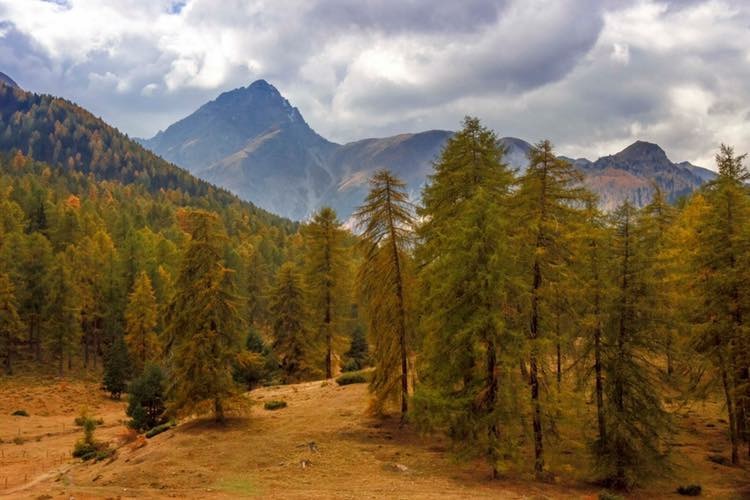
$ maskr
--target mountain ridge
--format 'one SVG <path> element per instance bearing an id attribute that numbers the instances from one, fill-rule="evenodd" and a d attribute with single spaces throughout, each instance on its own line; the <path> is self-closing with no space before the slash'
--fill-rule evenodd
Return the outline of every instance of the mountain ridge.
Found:
<path id="1" fill-rule="evenodd" d="M 138 141 L 157 154 L 197 175 L 271 211 L 296 220 L 304 219 L 323 205 L 330 205 L 346 220 L 366 195 L 368 177 L 378 168 L 389 168 L 406 182 L 411 195 L 416 198 L 432 169 L 432 163 L 453 131 L 431 130 L 379 138 L 368 138 L 341 144 L 327 140 L 312 129 L 299 112 L 273 85 L 264 80 L 257 80 L 249 85 L 225 92 L 151 138 Z M 609 211 L 627 198 L 640 207 L 649 202 L 657 184 L 671 201 L 691 192 L 716 174 L 687 162 L 673 163 L 662 148 L 656 144 L 639 140 L 617 153 L 594 160 L 565 158 L 585 174 L 587 186 L 599 194 L 601 206 Z M 531 144 L 517 137 L 504 137 L 499 140 L 506 148 L 506 162 L 520 172 L 524 170 Z"/>

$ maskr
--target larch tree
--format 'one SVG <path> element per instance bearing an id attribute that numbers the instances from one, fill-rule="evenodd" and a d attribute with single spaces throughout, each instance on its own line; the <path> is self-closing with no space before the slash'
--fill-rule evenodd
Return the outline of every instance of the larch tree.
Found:
<path id="1" fill-rule="evenodd" d="M 304 260 L 304 268 L 308 295 L 311 326 L 317 334 L 323 345 L 325 354 L 324 359 L 325 376 L 328 380 L 334 376 L 335 349 L 337 342 L 342 336 L 343 318 L 346 307 L 350 302 L 350 293 L 345 279 L 348 273 L 344 244 L 345 232 L 342 228 L 334 210 L 329 207 L 323 207 L 313 217 L 311 221 L 302 228 L 305 243 Z"/>
<path id="2" fill-rule="evenodd" d="M 69 369 L 72 364 L 72 356 L 77 350 L 82 334 L 80 312 L 80 302 L 75 289 L 71 271 L 65 259 L 60 256 L 50 271 L 50 279 L 49 301 L 46 306 L 43 315 L 46 321 L 44 327 L 45 333 L 45 339 L 49 349 L 57 359 L 59 376 L 63 375 L 66 356 L 67 357 Z"/>
<path id="3" fill-rule="evenodd" d="M 13 371 L 13 360 L 16 354 L 17 348 L 22 339 L 22 335 L 25 330 L 25 327 L 18 313 L 17 304 L 14 287 L 7 273 L 0 273 L 0 356 L 3 360 L 5 371 L 7 375 L 12 375 Z"/>
<path id="4" fill-rule="evenodd" d="M 420 376 L 420 388 L 414 399 L 419 423 L 424 426 L 446 429 L 453 441 L 469 453 L 481 453 L 490 463 L 493 478 L 499 477 L 502 457 L 512 451 L 514 440 L 506 426 L 513 425 L 517 398 L 508 365 L 516 366 L 519 355 L 517 335 L 506 324 L 504 307 L 513 258 L 509 247 L 508 228 L 510 223 L 509 194 L 515 178 L 503 159 L 504 151 L 494 133 L 480 124 L 479 119 L 466 117 L 462 129 L 448 140 L 423 191 L 423 206 L 417 211 L 423 221 L 419 229 L 416 256 L 420 286 L 420 331 L 424 333 L 424 360 L 426 365 Z"/>
<path id="5" fill-rule="evenodd" d="M 612 242 L 612 257 L 615 287 L 604 343 L 603 358 L 606 434 L 606 440 L 597 442 L 594 449 L 598 472 L 604 481 L 616 488 L 629 489 L 645 478 L 660 473 L 666 464 L 667 441 L 671 425 L 669 415 L 664 408 L 658 368 L 650 361 L 662 353 L 663 343 L 653 335 L 647 314 L 649 302 L 644 250 L 637 224 L 638 217 L 635 207 L 627 201 L 611 215 L 614 234 Z"/>
<path id="6" fill-rule="evenodd" d="M 750 365 L 750 330 L 747 319 L 750 291 L 750 229 L 747 222 L 750 218 L 750 200 L 745 184 L 750 178 L 750 173 L 744 164 L 745 155 L 736 155 L 731 147 L 723 145 L 716 157 L 719 176 L 704 189 L 707 208 L 699 224 L 699 241 L 695 264 L 697 281 L 703 298 L 701 306 L 702 314 L 698 321 L 700 336 L 698 344 L 699 351 L 709 355 L 714 361 L 722 384 L 728 416 L 732 464 L 739 464 L 739 443 L 748 424 L 750 381 L 747 376 Z"/>
<path id="7" fill-rule="evenodd" d="M 362 206 L 353 214 L 361 233 L 361 247 L 363 258 L 358 274 L 359 287 L 373 345 L 372 356 L 375 367 L 370 387 L 374 395 L 373 410 L 382 414 L 388 401 L 400 400 L 401 418 L 404 423 L 408 412 L 409 388 L 409 355 L 413 338 L 413 297 L 414 281 L 411 251 L 413 244 L 414 218 L 412 206 L 409 202 L 404 183 L 387 170 L 380 170 L 370 180 L 370 190 Z"/>
<path id="8" fill-rule="evenodd" d="M 284 378 L 287 383 L 298 381 L 307 377 L 311 374 L 309 357 L 312 343 L 307 323 L 308 317 L 302 276 L 293 263 L 287 262 L 281 266 L 277 274 L 276 283 L 271 295 L 270 308 L 272 320 L 273 340 L 272 348 L 284 374 Z"/>
<path id="9" fill-rule="evenodd" d="M 205 410 L 210 407 L 217 422 L 223 422 L 225 418 L 225 401 L 236 394 L 237 388 L 232 376 L 233 363 L 241 351 L 244 320 L 239 300 L 235 294 L 232 271 L 224 267 L 224 248 L 227 238 L 219 217 L 214 213 L 202 210 L 183 210 L 178 214 L 181 225 L 190 236 L 175 286 L 175 294 L 170 306 L 170 319 L 166 331 L 166 360 L 171 379 L 168 391 L 172 412 L 183 413 Z"/>
<path id="10" fill-rule="evenodd" d="M 148 274 L 143 270 L 136 279 L 128 299 L 125 315 L 126 326 L 125 331 L 125 339 L 134 369 L 134 374 L 138 375 L 149 361 L 159 358 L 160 353 L 159 340 L 155 331 L 158 322 L 157 317 L 157 305 L 154 291 Z"/>
<path id="11" fill-rule="evenodd" d="M 568 162 L 557 157 L 549 141 L 541 141 L 529 151 L 529 166 L 520 180 L 520 187 L 516 195 L 520 223 L 515 236 L 519 250 L 519 281 L 527 283 L 526 299 L 524 303 L 527 319 L 529 373 L 535 460 L 533 467 L 538 477 L 544 472 L 543 404 L 541 390 L 543 384 L 541 364 L 545 362 L 546 347 L 553 341 L 560 340 L 555 328 L 560 326 L 561 315 L 565 314 L 560 297 L 566 293 L 560 289 L 567 286 L 570 291 L 571 262 L 574 243 L 569 236 L 580 219 L 588 194 L 582 186 L 583 175 Z"/>

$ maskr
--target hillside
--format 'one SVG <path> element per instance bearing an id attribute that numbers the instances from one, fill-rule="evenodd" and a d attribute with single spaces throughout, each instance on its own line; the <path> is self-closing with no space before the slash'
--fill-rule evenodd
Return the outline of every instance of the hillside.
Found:
<path id="1" fill-rule="evenodd" d="M 81 432 L 72 422 L 83 405 L 104 421 L 96 436 L 115 443 L 125 429 L 120 425 L 125 404 L 108 400 L 93 382 L 22 377 L 0 381 L 0 493 L 17 498 L 40 498 L 44 495 L 83 498 L 231 498 L 244 497 L 309 499 L 391 497 L 423 499 L 443 498 L 595 498 L 599 487 L 588 484 L 577 466 L 581 459 L 564 451 L 579 449 L 582 429 L 568 423 L 564 429 L 562 454 L 551 457 L 553 468 L 561 472 L 553 484 L 538 483 L 512 470 L 500 481 L 488 481 L 486 465 L 478 462 L 455 463 L 444 438 L 417 435 L 412 428 L 399 429 L 396 420 L 375 420 L 366 415 L 368 392 L 365 385 L 338 386 L 320 381 L 258 389 L 246 395 L 254 404 L 249 414 L 233 418 L 224 429 L 202 420 L 186 421 L 173 430 L 142 442 L 146 445 L 121 445 L 113 459 L 90 465 L 71 459 L 68 454 Z M 699 415 L 691 408 L 682 409 L 679 434 L 674 441 L 680 451 L 674 477 L 659 481 L 633 498 L 680 498 L 673 491 L 676 484 L 700 482 L 706 497 L 733 499 L 750 489 L 747 469 L 721 466 L 705 459 L 714 449 L 725 449 L 725 439 L 715 416 L 721 407 L 712 403 L 701 406 Z M 263 410 L 262 402 L 272 399 L 287 400 L 289 407 L 278 411 Z M 30 413 L 30 417 L 10 417 L 9 413 L 22 407 Z M 21 445 L 11 442 L 20 435 Z"/>
<path id="2" fill-rule="evenodd" d="M 305 218 L 323 205 L 331 205 L 345 221 L 363 199 L 367 189 L 367 180 L 377 169 L 388 168 L 405 181 L 413 199 L 417 199 L 432 169 L 432 162 L 439 154 L 452 132 L 437 130 L 360 140 L 341 145 L 328 141 L 316 133 L 293 106 L 268 82 L 259 80 L 246 87 L 225 92 L 190 115 L 141 143 L 161 156 L 263 208 L 297 220 Z M 659 146 L 639 141 L 619 153 L 592 161 L 583 158 L 571 161 L 587 176 L 586 185 L 599 194 L 603 208 L 612 209 L 627 198 L 641 207 L 650 201 L 654 183 L 661 187 L 672 201 L 692 191 L 716 174 L 686 162 L 673 164 Z M 531 144 L 519 138 L 504 137 L 499 140 L 506 148 L 506 161 L 517 170 L 523 171 Z"/>
<path id="3" fill-rule="evenodd" d="M 116 181 L 123 184 L 138 184 L 154 194 L 166 190 L 178 190 L 188 196 L 203 198 L 203 203 L 218 209 L 236 205 L 268 223 L 290 225 L 288 221 L 259 209 L 251 203 L 241 200 L 223 188 L 218 188 L 153 154 L 119 131 L 84 109 L 65 99 L 28 92 L 8 85 L 0 85 L 0 152 L 19 151 L 26 155 L 64 171 L 91 175 L 98 180 Z"/>

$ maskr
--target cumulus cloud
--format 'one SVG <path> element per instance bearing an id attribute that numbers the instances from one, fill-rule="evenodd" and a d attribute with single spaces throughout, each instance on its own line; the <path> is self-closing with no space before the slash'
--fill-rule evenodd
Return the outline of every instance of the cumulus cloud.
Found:
<path id="1" fill-rule="evenodd" d="M 131 135 L 150 136 L 223 91 L 249 84 L 253 79 L 266 78 L 297 106 L 315 130 L 337 142 L 431 128 L 455 128 L 464 114 L 476 114 L 501 134 L 531 139 L 551 138 L 566 155 L 594 157 L 612 152 L 639 138 L 660 143 L 675 161 L 685 159 L 711 166 L 713 153 L 721 140 L 750 150 L 750 86 L 750 9 L 743 0 L 468 0 L 456 3 L 425 0 L 225 0 L 219 3 L 212 0 L 0 0 L 0 68 L 27 89 L 59 95 L 75 100 Z"/>

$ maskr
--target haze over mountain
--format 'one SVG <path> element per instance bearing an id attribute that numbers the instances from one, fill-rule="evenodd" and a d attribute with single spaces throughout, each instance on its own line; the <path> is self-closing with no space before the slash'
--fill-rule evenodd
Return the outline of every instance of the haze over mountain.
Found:
<path id="1" fill-rule="evenodd" d="M 295 219 L 304 219 L 323 205 L 331 205 L 343 220 L 347 219 L 365 196 L 369 176 L 378 168 L 389 168 L 405 181 L 415 199 L 431 170 L 431 164 L 452 132 L 436 130 L 378 138 L 365 139 L 341 145 L 329 141 L 319 135 L 307 124 L 297 108 L 293 107 L 274 86 L 263 80 L 259 80 L 246 87 L 225 92 L 190 115 L 141 143 L 164 158 L 215 184 L 224 187 L 270 211 Z M 686 162 L 674 164 L 658 145 L 639 141 L 619 153 L 592 161 L 585 159 L 570 160 L 585 174 L 587 185 L 599 195 L 603 208 L 612 209 L 627 198 L 640 207 L 650 201 L 655 184 L 664 190 L 670 200 L 688 194 L 715 174 Z M 504 136 L 501 140 L 507 149 L 506 161 L 521 172 L 526 164 L 526 154 L 532 145 L 521 139 Z"/>

